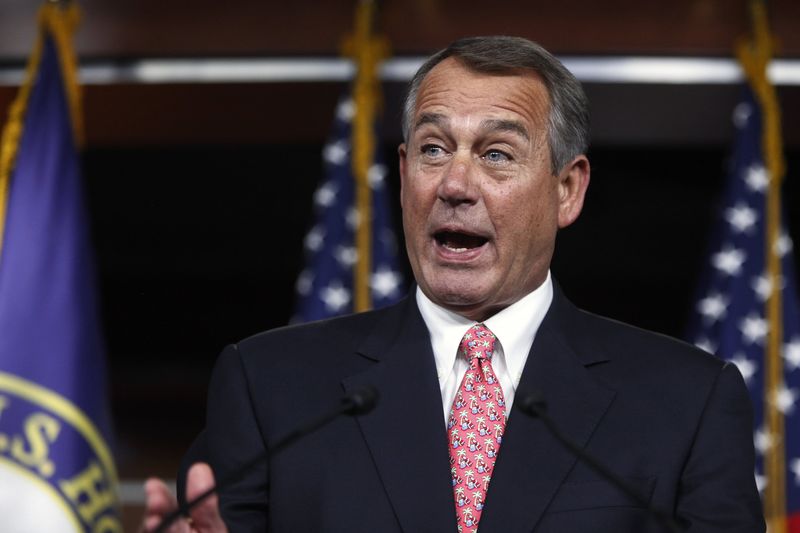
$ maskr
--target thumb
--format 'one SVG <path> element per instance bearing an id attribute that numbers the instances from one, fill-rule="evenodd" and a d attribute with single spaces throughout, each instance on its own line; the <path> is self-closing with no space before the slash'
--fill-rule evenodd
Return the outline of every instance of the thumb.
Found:
<path id="1" fill-rule="evenodd" d="M 206 498 L 191 510 L 191 515 L 193 526 L 199 533 L 226 533 L 227 529 L 220 515 L 217 495 L 214 493 Z M 187 500 L 191 500 L 210 489 L 214 486 L 215 482 L 213 473 L 209 465 L 205 463 L 196 463 L 189 470 L 187 478 Z"/>

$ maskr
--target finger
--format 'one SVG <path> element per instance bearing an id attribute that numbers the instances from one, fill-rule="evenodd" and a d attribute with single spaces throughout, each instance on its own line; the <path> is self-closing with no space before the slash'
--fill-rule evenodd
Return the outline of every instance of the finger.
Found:
<path id="1" fill-rule="evenodd" d="M 141 530 L 147 532 L 154 531 L 161 523 L 164 516 L 176 510 L 178 507 L 177 501 L 167 486 L 160 479 L 150 478 L 145 483 L 144 488 L 146 500 L 144 517 Z M 188 531 L 188 525 L 183 521 L 178 521 L 183 523 L 178 523 L 169 529 L 169 533 L 179 533 Z"/>
<path id="2" fill-rule="evenodd" d="M 155 514 L 163 514 L 175 510 L 178 506 L 177 501 L 165 483 L 159 479 L 153 478 L 148 478 L 144 484 L 144 488 L 146 499 L 146 513 Z"/>
<path id="3" fill-rule="evenodd" d="M 214 493 L 206 498 L 190 511 L 194 527 L 199 532 L 225 532 L 227 529 L 220 515 L 217 495 Z M 191 500 L 213 487 L 215 483 L 213 473 L 209 465 L 205 463 L 196 463 L 189 470 L 187 477 L 187 499 Z"/>

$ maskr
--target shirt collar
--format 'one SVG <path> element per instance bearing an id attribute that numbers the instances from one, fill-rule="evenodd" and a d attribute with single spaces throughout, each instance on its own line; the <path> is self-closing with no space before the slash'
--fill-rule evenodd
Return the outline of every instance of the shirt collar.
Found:
<path id="1" fill-rule="evenodd" d="M 509 373 L 516 387 L 537 331 L 549 308 L 553 298 L 553 287 L 549 270 L 546 280 L 536 289 L 513 304 L 483 322 L 491 330 L 499 341 Z M 426 296 L 418 286 L 416 290 L 416 299 L 418 307 L 429 332 L 439 378 L 451 373 L 457 354 L 459 344 L 465 332 L 475 322 L 434 303 Z"/>

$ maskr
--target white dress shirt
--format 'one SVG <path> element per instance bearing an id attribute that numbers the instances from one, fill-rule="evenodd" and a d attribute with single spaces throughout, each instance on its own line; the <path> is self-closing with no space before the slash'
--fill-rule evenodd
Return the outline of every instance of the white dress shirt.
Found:
<path id="1" fill-rule="evenodd" d="M 483 322 L 497 339 L 491 363 L 502 388 L 506 406 L 506 416 L 510 411 L 518 384 L 535 336 L 553 298 L 553 288 L 549 270 L 547 278 L 541 286 L 518 301 Z M 460 383 L 469 366 L 465 358 L 457 357 L 459 345 L 463 336 L 475 322 L 435 304 L 417 287 L 416 302 L 430 335 L 443 404 L 444 419 L 446 424 Z"/>

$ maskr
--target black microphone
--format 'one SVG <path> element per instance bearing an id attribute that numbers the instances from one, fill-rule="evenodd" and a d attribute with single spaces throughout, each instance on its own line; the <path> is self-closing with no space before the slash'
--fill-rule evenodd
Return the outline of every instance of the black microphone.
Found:
<path id="1" fill-rule="evenodd" d="M 379 396 L 377 389 L 371 385 L 367 385 L 353 391 L 342 398 L 343 413 L 353 416 L 366 414 L 373 410 L 377 403 Z"/>
<path id="2" fill-rule="evenodd" d="M 164 533 L 168 527 L 180 517 L 188 517 L 190 510 L 212 494 L 240 479 L 241 476 L 263 461 L 270 459 L 299 440 L 344 414 L 351 416 L 363 415 L 372 411 L 378 402 L 379 396 L 377 389 L 369 384 L 352 391 L 341 398 L 339 405 L 293 430 L 282 437 L 264 453 L 243 464 L 240 468 L 218 480 L 216 485 L 212 487 L 165 516 L 163 520 L 154 533 Z"/>
<path id="3" fill-rule="evenodd" d="M 515 399 L 514 406 L 529 416 L 541 420 L 551 435 L 574 455 L 633 500 L 643 507 L 649 515 L 662 525 L 665 530 L 671 533 L 683 533 L 684 529 L 679 526 L 669 515 L 651 505 L 640 493 L 625 480 L 585 451 L 573 441 L 561 432 L 553 420 L 546 412 L 546 401 L 540 392 L 531 392 Z"/>

